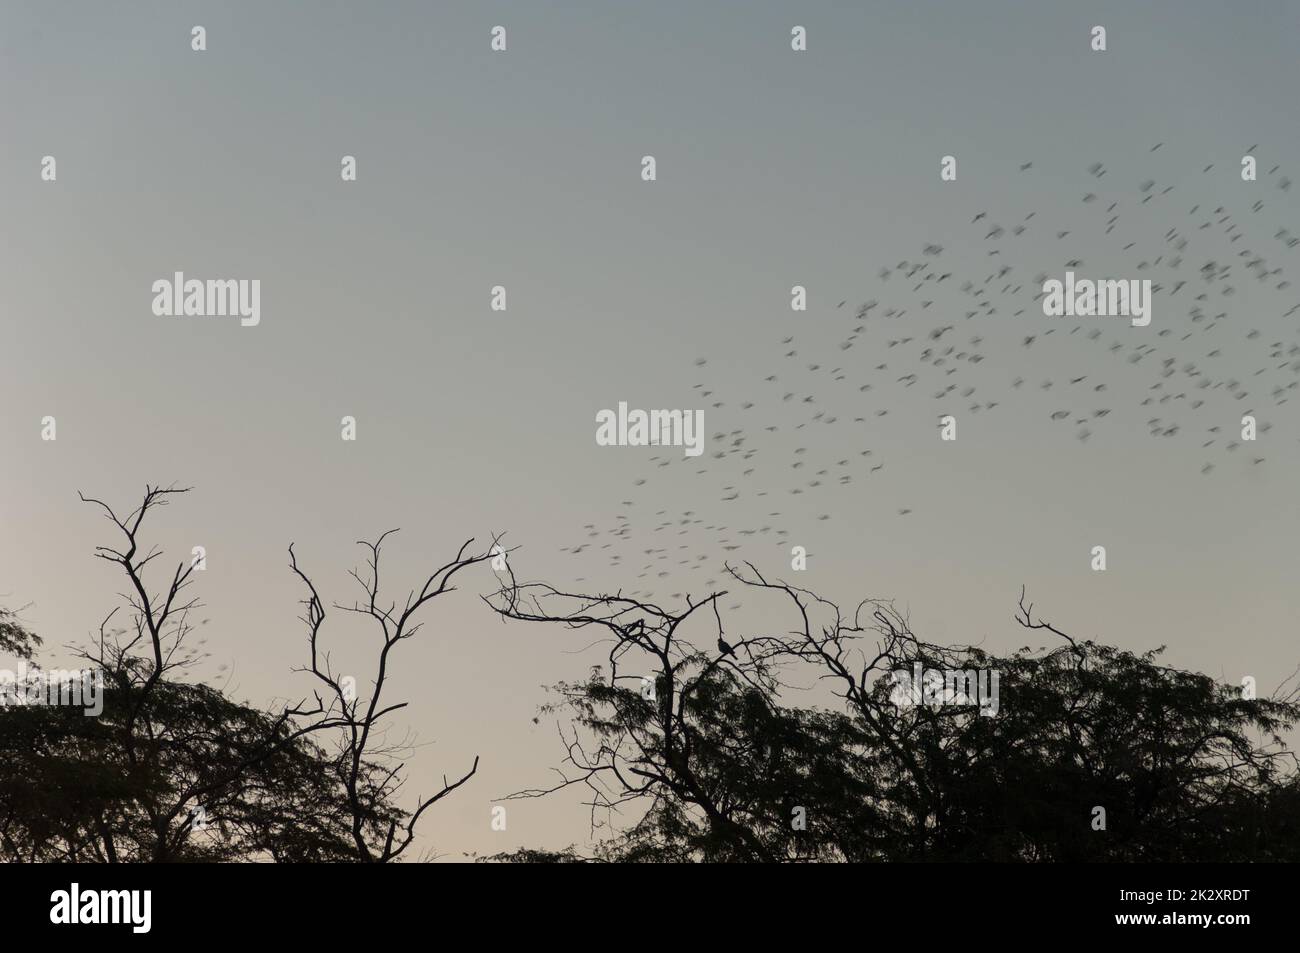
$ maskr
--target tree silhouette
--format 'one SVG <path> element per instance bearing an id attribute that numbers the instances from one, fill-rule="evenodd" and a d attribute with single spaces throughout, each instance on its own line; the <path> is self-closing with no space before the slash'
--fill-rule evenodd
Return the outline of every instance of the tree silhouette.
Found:
<path id="1" fill-rule="evenodd" d="M 18 612 L 0 606 L 0 652 L 30 661 L 42 642 L 39 636 L 32 632 L 22 623 Z"/>
<path id="2" fill-rule="evenodd" d="M 780 633 L 725 639 L 719 592 L 673 609 L 625 596 L 565 593 L 545 584 L 509 581 L 490 601 L 504 618 L 604 631 L 609 660 L 581 681 L 556 686 L 565 755 L 560 782 L 512 795 L 526 799 L 581 785 L 589 792 L 593 829 L 605 830 L 593 859 L 633 861 L 832 861 L 951 860 L 1058 861 L 1293 860 L 1300 856 L 1300 793 L 1294 757 L 1279 738 L 1300 716 L 1295 690 L 1271 699 L 1245 698 L 1241 689 L 1159 664 L 1159 651 L 1137 654 L 1071 637 L 1033 614 L 1022 594 L 1016 620 L 1025 630 L 1049 633 L 1063 644 L 996 656 L 972 646 L 942 647 L 921 641 L 890 603 L 867 599 L 849 612 L 805 589 L 770 581 L 749 565 L 728 572 L 748 596 L 757 598 L 766 630 L 784 609 L 792 625 Z M 1000 702 L 994 714 L 955 697 L 902 696 L 894 672 L 911 672 L 998 672 Z M 493 858 L 514 861 L 572 859 L 573 852 L 522 851 Z M 717 640 L 716 652 L 696 647 Z"/>
<path id="3" fill-rule="evenodd" d="M 386 862 L 399 858 L 413 842 L 417 823 L 427 809 L 468 781 L 478 769 L 478 756 L 469 770 L 456 781 L 443 780 L 441 790 L 421 799 L 410 813 L 395 812 L 390 804 L 402 785 L 402 762 L 381 767 L 376 758 L 387 761 L 399 751 L 377 745 L 377 729 L 386 715 L 405 707 L 407 702 L 382 702 L 392 653 L 401 642 L 413 638 L 425 624 L 416 618 L 427 603 L 455 589 L 451 581 L 460 571 L 491 558 L 492 550 L 466 557 L 472 539 L 462 545 L 454 558 L 430 574 L 420 591 L 409 593 L 400 612 L 394 602 L 384 606 L 380 595 L 379 574 L 383 543 L 395 530 L 389 530 L 372 543 L 360 542 L 368 552 L 367 577 L 355 569 L 350 573 L 363 590 L 363 599 L 344 609 L 373 621 L 381 640 L 373 689 L 363 698 L 331 668 L 328 654 L 321 649 L 320 636 L 326 613 L 314 584 L 298 565 L 292 544 L 289 549 L 292 569 L 308 589 L 303 620 L 308 630 L 311 664 L 306 670 L 324 686 L 331 700 L 331 710 L 340 713 L 337 769 L 345 794 L 350 823 L 350 835 L 358 858 L 367 862 Z"/>
<path id="4" fill-rule="evenodd" d="M 201 604 L 189 595 L 195 565 L 179 564 L 160 588 L 150 585 L 150 565 L 163 554 L 143 544 L 145 518 L 187 490 L 147 486 L 142 503 L 123 518 L 100 500 L 85 500 L 101 508 L 119 533 L 121 543 L 97 547 L 95 555 L 122 570 L 129 624 L 112 629 L 116 608 L 101 623 L 96 644 L 76 650 L 80 659 L 103 679 L 103 712 L 96 718 L 69 706 L 17 706 L 0 709 L 0 849 L 7 860 L 115 862 L 271 859 L 282 861 L 392 861 L 401 857 L 413 841 L 416 825 L 427 809 L 468 780 L 478 766 L 407 811 L 397 804 L 404 764 L 391 760 L 401 747 L 376 743 L 378 725 L 405 702 L 381 701 L 391 656 L 398 643 L 414 636 L 422 625 L 414 617 L 429 601 L 450 590 L 452 576 L 489 555 L 466 556 L 467 542 L 453 560 L 436 571 L 400 614 L 379 604 L 378 563 L 382 540 L 370 546 L 372 575 L 365 600 L 352 608 L 373 617 L 383 632 L 373 689 L 362 703 L 331 670 L 318 641 L 326 612 L 290 548 L 291 569 L 308 586 L 309 674 L 329 690 L 313 692 L 312 699 L 266 711 L 233 701 L 216 688 L 186 679 L 198 660 L 191 617 Z M 30 660 L 41 641 L 10 612 L 0 613 L 0 649 Z"/>
<path id="5" fill-rule="evenodd" d="M 976 646 L 943 646 L 921 640 L 890 602 L 866 599 L 847 611 L 806 589 L 770 580 L 750 564 L 727 569 L 743 600 L 723 611 L 724 590 L 668 607 L 616 593 L 589 595 L 518 580 L 507 562 L 507 582 L 485 600 L 503 619 L 599 632 L 608 644 L 607 660 L 582 679 L 555 686 L 564 757 L 558 782 L 512 795 L 532 799 L 575 787 L 589 794 L 594 850 L 524 848 L 488 859 L 516 862 L 637 861 L 1267 861 L 1300 859 L 1300 771 L 1281 737 L 1300 715 L 1292 678 L 1267 699 L 1159 662 L 1160 650 L 1138 654 L 1071 636 L 1035 613 L 1022 591 L 1015 622 L 1052 644 L 996 656 Z M 289 567 L 303 587 L 310 697 L 264 711 L 195 680 L 193 565 L 182 564 L 156 582 L 159 550 L 144 545 L 146 518 L 187 491 L 149 486 L 139 506 L 123 517 L 98 499 L 118 538 L 94 552 L 125 578 L 124 604 L 108 614 L 78 658 L 103 679 L 103 712 L 90 718 L 77 707 L 9 705 L 0 708 L 0 855 L 9 860 L 106 862 L 243 860 L 389 862 L 405 857 L 428 810 L 472 779 L 480 762 L 402 807 L 406 745 L 385 741 L 389 718 L 407 704 L 390 696 L 389 677 L 400 645 L 421 633 L 434 600 L 452 591 L 461 573 L 501 552 L 498 538 L 482 553 L 469 541 L 399 604 L 381 594 L 379 565 L 390 532 L 362 545 L 366 564 L 352 573 L 361 597 L 335 608 L 373 629 L 374 667 L 366 690 L 330 662 L 324 601 L 290 545 Z M 15 612 L 0 610 L 0 649 L 34 664 L 42 642 Z M 971 690 L 978 673 L 997 673 L 995 705 Z M 946 674 L 916 694 L 911 672 Z"/>

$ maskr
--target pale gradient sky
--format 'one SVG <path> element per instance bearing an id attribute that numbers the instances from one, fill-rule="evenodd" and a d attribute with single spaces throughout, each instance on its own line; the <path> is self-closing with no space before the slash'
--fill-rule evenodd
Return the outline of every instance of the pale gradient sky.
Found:
<path id="1" fill-rule="evenodd" d="M 956 296 L 837 351 L 856 304 L 910 290 L 877 272 L 940 243 L 939 268 L 980 282 L 991 267 L 975 212 L 1010 228 L 1033 210 L 1042 228 L 1001 252 L 1021 283 L 1080 257 L 1086 274 L 1131 277 L 1175 224 L 1203 242 L 1183 271 L 1252 247 L 1289 270 L 1297 264 L 1275 231 L 1300 226 L 1296 198 L 1262 173 L 1300 171 L 1296 4 L 942 2 L 374 3 L 0 3 L 0 281 L 0 445 L 4 450 L 0 591 L 54 646 L 88 635 L 111 606 L 120 582 L 90 554 L 109 528 L 76 491 L 132 506 L 148 481 L 197 487 L 154 520 L 151 537 L 178 559 L 204 544 L 210 567 L 199 579 L 213 664 L 232 664 L 235 694 L 260 702 L 305 692 L 297 587 L 285 560 L 290 540 L 328 599 L 349 600 L 355 541 L 398 525 L 387 575 L 397 598 L 468 538 L 508 530 L 520 574 L 562 585 L 638 586 L 639 550 L 685 543 L 714 570 L 730 556 L 781 575 L 789 552 L 761 534 L 728 552 L 699 525 L 685 538 L 652 532 L 660 508 L 739 528 L 765 525 L 770 510 L 814 556 L 801 582 L 832 598 L 895 597 L 925 637 L 1011 649 L 1027 641 L 1010 619 L 1022 582 L 1045 616 L 1070 633 L 1140 650 L 1168 643 L 1170 662 L 1271 689 L 1299 663 L 1295 403 L 1247 400 L 1274 428 L 1251 449 L 1202 454 L 1199 439 L 1152 440 L 1138 401 L 1157 373 L 1134 376 L 1104 347 L 1186 329 L 1186 304 L 1157 299 L 1150 329 L 1101 320 L 1102 341 L 1060 335 L 1027 353 L 1018 340 L 1053 326 L 1023 293 L 1023 317 L 965 320 Z M 498 622 L 476 600 L 492 581 L 482 573 L 435 611 L 419 640 L 403 647 L 395 692 L 413 701 L 393 722 L 428 743 L 412 761 L 411 795 L 483 758 L 479 775 L 429 816 L 422 843 L 448 853 L 582 842 L 587 818 L 576 793 L 511 805 L 507 833 L 488 830 L 495 797 L 546 782 L 562 754 L 553 720 L 531 723 L 546 684 L 585 673 L 585 636 Z M 987 359 L 969 378 L 998 409 L 960 418 L 956 445 L 937 441 L 933 388 L 807 387 L 806 361 L 864 370 L 890 360 L 889 382 L 913 369 L 886 341 L 952 322 L 961 343 L 981 334 Z M 594 414 L 625 399 L 633 407 L 704 407 L 707 434 L 779 425 L 746 479 L 733 459 L 654 467 L 655 450 L 595 447 Z M 1250 287 L 1235 264 L 1239 294 L 1204 305 L 1231 317 L 1173 353 L 1249 383 L 1272 342 L 1296 343 L 1295 293 Z M 174 273 L 262 280 L 262 320 L 154 317 L 150 285 Z M 1106 399 L 1073 405 L 1114 408 L 1086 444 L 1047 415 L 1072 403 L 1037 391 L 1038 380 L 1083 375 L 1112 384 Z M 885 471 L 792 498 L 789 462 L 803 445 L 826 467 L 869 446 Z M 638 517 L 619 570 L 596 547 L 577 557 L 559 553 L 622 512 Z M 779 400 L 781 390 L 822 394 L 841 424 L 790 432 L 803 411 Z M 1246 236 L 1235 247 L 1196 231 L 1191 205 L 1232 211 Z M 1103 240 L 1087 191 L 1124 203 L 1125 226 Z M 1237 430 L 1241 404 L 1220 398 L 1190 424 Z M 1260 182 L 1244 185 L 1234 171 L 1248 145 L 1259 142 Z M 712 572 L 679 573 L 660 590 L 702 592 Z M 1146 178 L 1176 188 L 1164 201 L 1139 206 Z M 789 312 L 790 285 L 810 288 L 809 312 Z M 1087 51 L 1093 23 L 1108 27 L 1109 52 Z M 509 53 L 490 54 L 487 31 L 507 26 Z M 958 156 L 958 182 L 938 182 L 941 155 Z M 488 311 L 492 285 L 508 287 L 509 312 Z M 1106 544 L 1111 569 L 1091 573 L 1088 551 Z M 809 28 L 809 52 L 789 51 L 793 24 Z M 659 181 L 639 181 L 641 155 L 657 156 Z M 359 181 L 339 181 L 342 155 L 358 157 Z M 41 156 L 58 158 L 58 182 L 39 181 Z M 342 415 L 357 416 L 359 441 L 339 440 Z M 208 52 L 190 51 L 192 25 L 207 27 Z M 44 415 L 58 417 L 58 442 L 40 441 Z M 336 614 L 334 635 L 371 635 Z"/>

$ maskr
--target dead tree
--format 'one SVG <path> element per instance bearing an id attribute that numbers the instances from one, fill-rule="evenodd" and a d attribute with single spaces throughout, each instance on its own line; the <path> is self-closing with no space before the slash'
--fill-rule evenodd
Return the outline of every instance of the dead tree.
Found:
<path id="1" fill-rule="evenodd" d="M 366 574 L 354 569 L 350 573 L 363 591 L 363 597 L 349 606 L 335 604 L 334 608 L 363 616 L 373 622 L 379 639 L 377 667 L 370 693 L 358 694 L 354 682 L 332 668 L 329 654 L 321 647 L 321 630 L 327 614 L 313 582 L 299 566 L 292 544 L 289 548 L 290 566 L 309 591 L 302 620 L 308 629 L 310 664 L 305 670 L 319 682 L 330 699 L 330 710 L 340 714 L 338 771 L 350 812 L 350 832 L 359 861 L 384 863 L 398 859 L 412 843 L 419 820 L 428 809 L 468 781 L 476 773 L 479 762 L 477 755 L 468 771 L 452 782 L 444 776 L 442 787 L 429 796 L 418 798 L 411 812 L 394 814 L 387 807 L 402 787 L 404 763 L 396 760 L 402 749 L 379 743 L 381 721 L 388 715 L 406 706 L 407 702 L 390 702 L 383 699 L 393 653 L 399 644 L 414 637 L 425 624 L 416 617 L 432 601 L 456 588 L 450 583 L 459 572 L 493 557 L 499 551 L 497 539 L 484 553 L 466 555 L 474 541 L 470 539 L 462 545 L 454 558 L 430 574 L 420 590 L 409 592 L 400 610 L 395 602 L 384 603 L 380 593 L 380 562 L 383 544 L 396 530 L 389 530 L 373 542 L 358 542 L 367 552 Z"/>

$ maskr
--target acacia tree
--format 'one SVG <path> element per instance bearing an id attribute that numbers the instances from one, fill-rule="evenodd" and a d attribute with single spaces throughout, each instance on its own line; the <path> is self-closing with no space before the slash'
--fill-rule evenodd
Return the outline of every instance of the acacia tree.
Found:
<path id="1" fill-rule="evenodd" d="M 131 691 L 106 683 L 101 715 L 87 718 L 79 708 L 22 706 L 0 712 L 0 842 L 6 860 L 106 862 L 269 859 L 278 860 L 351 860 L 350 843 L 341 836 L 346 815 L 327 753 L 303 736 L 296 737 L 271 714 L 234 702 L 210 686 L 163 678 L 156 683 L 145 706 L 136 705 Z M 185 798 L 190 807 L 166 832 L 167 840 L 159 844 L 161 821 Z M 134 712 L 136 762 L 126 756 L 125 727 Z"/>
<path id="2" fill-rule="evenodd" d="M 674 609 L 620 595 L 567 594 L 542 583 L 519 583 L 512 577 L 491 603 L 504 618 L 603 630 L 609 638 L 608 667 L 594 668 L 586 680 L 555 686 L 561 700 L 547 710 L 567 710 L 573 720 L 560 728 L 566 752 L 558 783 L 516 793 L 515 798 L 539 797 L 580 784 L 590 792 L 593 830 L 626 809 L 642 813 L 632 827 L 607 843 L 601 856 L 612 859 L 775 861 L 820 855 L 791 825 L 792 811 L 808 804 L 806 795 L 814 789 L 831 802 L 858 804 L 872 795 L 870 773 L 861 769 L 853 781 L 837 769 L 828 787 L 828 770 L 842 767 L 848 750 L 843 740 L 857 734 L 857 727 L 844 714 L 788 708 L 779 704 L 779 661 L 784 650 L 778 641 L 760 637 L 727 643 L 718 604 L 724 591 Z M 717 650 L 705 651 L 686 635 L 688 625 L 705 619 Z"/>
<path id="3" fill-rule="evenodd" d="M 400 858 L 411 844 L 418 818 L 434 803 L 468 780 L 474 770 L 407 812 L 396 803 L 403 765 L 390 763 L 391 749 L 374 744 L 378 723 L 405 703 L 380 703 L 391 651 L 420 628 L 412 615 L 435 596 L 451 590 L 450 577 L 484 556 L 465 557 L 468 542 L 396 620 L 378 605 L 378 544 L 372 548 L 374 574 L 368 609 L 381 623 L 398 622 L 381 644 L 375 687 L 365 707 L 344 696 L 317 649 L 324 609 L 290 551 L 291 568 L 308 586 L 310 672 L 331 689 L 268 712 L 232 701 L 218 689 L 188 678 L 198 659 L 191 620 L 200 603 L 189 595 L 195 565 L 179 564 L 160 586 L 151 585 L 151 565 L 163 554 L 143 544 L 145 518 L 186 489 L 147 487 L 141 505 L 122 518 L 103 501 L 86 500 L 102 509 L 122 537 L 120 544 L 98 547 L 95 554 L 123 572 L 128 625 L 112 628 L 116 609 L 101 623 L 96 644 L 79 649 L 80 658 L 103 679 L 103 712 L 96 718 L 70 707 L 11 707 L 0 711 L 0 851 L 10 860 L 149 861 L 265 859 L 281 860 L 388 861 Z M 0 614 L 0 649 L 31 659 L 39 640 L 10 613 Z"/>
<path id="4" fill-rule="evenodd" d="M 672 609 L 622 596 L 566 593 L 544 584 L 509 581 L 491 601 L 505 618 L 604 631 L 609 659 L 582 681 L 556 686 L 565 756 L 558 783 L 514 795 L 537 798 L 579 784 L 589 790 L 594 827 L 630 817 L 599 844 L 597 858 L 624 860 L 1262 860 L 1300 857 L 1296 761 L 1279 737 L 1300 715 L 1294 690 L 1255 700 L 1204 675 L 1161 666 L 1157 652 L 1136 654 L 1072 637 L 1036 616 L 1022 596 L 1016 620 L 1023 628 L 1059 639 L 1058 645 L 997 656 L 971 646 L 939 646 L 920 640 L 890 603 L 867 599 L 849 612 L 805 589 L 770 581 L 749 565 L 728 571 L 745 593 L 761 599 L 766 620 L 786 609 L 790 627 L 737 639 L 725 634 L 718 593 Z M 1000 701 L 995 714 L 967 704 L 928 704 L 900 695 L 896 674 L 919 666 L 925 671 L 998 672 Z M 797 685 L 829 685 L 835 704 L 818 707 Z M 501 860 L 572 859 L 573 855 L 526 851 Z M 688 639 L 687 633 L 717 644 L 707 651 Z"/>

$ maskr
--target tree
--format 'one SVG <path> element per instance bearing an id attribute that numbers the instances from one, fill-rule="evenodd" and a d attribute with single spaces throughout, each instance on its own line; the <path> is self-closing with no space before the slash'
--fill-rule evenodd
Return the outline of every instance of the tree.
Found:
<path id="1" fill-rule="evenodd" d="M 621 596 L 566 593 L 544 584 L 509 581 L 490 601 L 504 618 L 604 631 L 609 659 L 582 681 L 556 686 L 565 756 L 559 783 L 513 795 L 538 798 L 579 784 L 589 790 L 593 829 L 604 828 L 597 859 L 674 861 L 1107 860 L 1271 860 L 1300 858 L 1296 762 L 1279 737 L 1300 715 L 1295 694 L 1254 700 L 1206 676 L 1159 665 L 1159 651 L 1139 654 L 1072 638 L 1035 615 L 1022 596 L 1016 619 L 1025 630 L 1049 632 L 1062 644 L 997 656 L 971 646 L 946 647 L 923 642 L 889 603 L 867 599 L 848 613 L 812 592 L 768 579 L 748 565 L 728 572 L 749 596 L 777 601 L 760 605 L 769 619 L 784 605 L 794 623 L 787 632 L 726 639 L 718 592 L 673 609 Z M 899 689 L 917 668 L 960 676 L 998 673 L 996 709 L 942 686 L 930 697 Z M 808 704 L 807 682 L 831 687 L 831 705 Z M 696 647 L 705 638 L 716 639 L 716 651 Z M 616 815 L 630 815 L 629 823 L 614 829 Z M 525 852 L 497 859 L 533 859 Z"/>
<path id="2" fill-rule="evenodd" d="M 386 703 L 382 701 L 392 653 L 401 642 L 413 638 L 425 624 L 416 617 L 429 602 L 455 589 L 451 582 L 460 571 L 491 558 L 496 544 L 481 554 L 466 556 L 473 538 L 462 545 L 454 558 L 429 575 L 420 591 L 409 593 L 400 612 L 394 602 L 384 606 L 380 596 L 379 573 L 383 542 L 396 530 L 389 530 L 372 543 L 360 542 L 368 553 L 368 577 L 353 569 L 351 574 L 363 590 L 363 599 L 345 609 L 373 621 L 381 641 L 373 688 L 367 697 L 359 697 L 354 687 L 331 668 L 328 655 L 320 648 L 320 636 L 326 613 L 315 586 L 298 565 L 292 544 L 289 548 L 291 567 L 308 589 L 303 620 L 308 629 L 310 665 L 306 670 L 323 685 L 331 701 L 331 710 L 340 712 L 337 773 L 344 791 L 350 823 L 349 831 L 357 858 L 367 862 L 387 862 L 399 858 L 413 842 L 417 822 L 430 807 L 467 782 L 477 772 L 479 757 L 461 778 L 449 782 L 445 776 L 440 791 L 419 799 L 411 813 L 395 812 L 390 804 L 402 786 L 403 763 L 388 763 L 398 751 L 377 746 L 377 729 L 386 715 L 405 707 L 407 702 Z"/>
<path id="3" fill-rule="evenodd" d="M 191 618 L 200 603 L 189 595 L 194 565 L 179 564 L 160 588 L 150 585 L 150 566 L 162 553 L 143 544 L 145 518 L 187 490 L 147 486 L 141 505 L 123 518 L 102 501 L 92 500 L 114 525 L 122 541 L 95 551 L 125 575 L 128 625 L 111 629 L 116 608 L 101 623 L 96 644 L 77 650 L 88 671 L 103 682 L 103 711 L 95 718 L 69 706 L 14 706 L 0 710 L 0 851 L 9 860 L 117 862 L 269 859 L 288 861 L 392 861 L 401 857 L 413 841 L 416 824 L 427 808 L 467 781 L 478 765 L 409 812 L 398 805 L 403 765 L 390 762 L 395 750 L 374 744 L 377 724 L 405 703 L 380 701 L 390 657 L 397 644 L 417 634 L 416 612 L 450 587 L 451 576 L 488 556 L 466 556 L 468 542 L 397 618 L 378 606 L 378 542 L 371 547 L 373 576 L 364 609 L 384 630 L 374 688 L 364 706 L 344 691 L 318 647 L 324 608 L 289 548 L 291 569 L 308 585 L 309 673 L 330 690 L 268 712 L 228 699 L 219 689 L 186 678 L 196 662 Z M 0 614 L 0 649 L 30 660 L 41 641 L 8 612 Z"/>
<path id="4" fill-rule="evenodd" d="M 35 650 L 42 644 L 42 640 L 22 623 L 17 612 L 0 607 L 0 652 L 27 660 L 31 659 Z"/>

